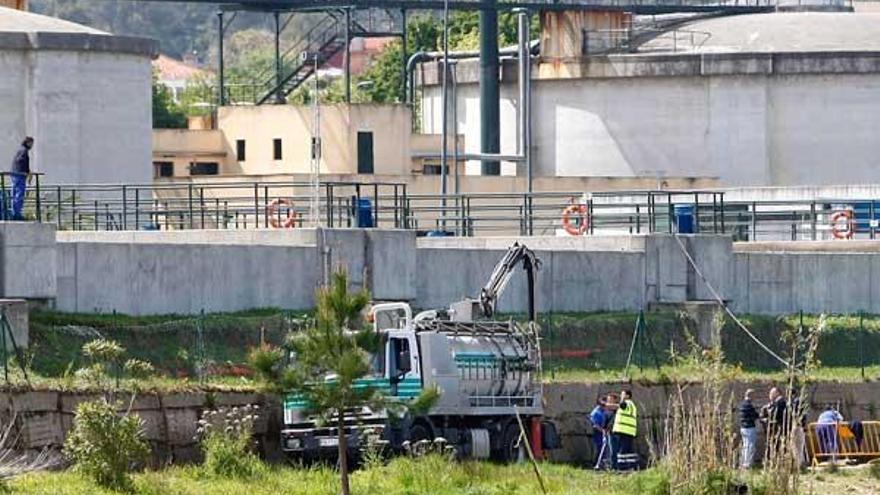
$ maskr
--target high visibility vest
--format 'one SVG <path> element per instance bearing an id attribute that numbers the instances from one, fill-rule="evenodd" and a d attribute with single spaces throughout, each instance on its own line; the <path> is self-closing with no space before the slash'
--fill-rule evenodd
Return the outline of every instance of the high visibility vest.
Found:
<path id="1" fill-rule="evenodd" d="M 637 436 L 637 409 L 635 403 L 630 400 L 625 400 L 626 409 L 620 408 L 619 407 L 616 413 L 612 432 L 623 434 L 634 437 Z"/>

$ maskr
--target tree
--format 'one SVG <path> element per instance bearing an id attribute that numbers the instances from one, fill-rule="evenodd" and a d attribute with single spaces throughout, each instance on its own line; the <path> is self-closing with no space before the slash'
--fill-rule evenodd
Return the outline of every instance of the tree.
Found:
<path id="1" fill-rule="evenodd" d="M 171 128 L 187 128 L 187 118 L 185 112 L 174 101 L 170 89 L 158 80 L 158 76 L 154 71 L 152 83 L 152 116 L 154 129 Z"/>
<path id="2" fill-rule="evenodd" d="M 278 367 L 282 354 L 265 346 L 251 352 L 249 361 L 264 377 L 277 384 L 285 391 L 299 397 L 306 405 L 306 413 L 316 415 L 321 423 L 336 423 L 338 432 L 338 454 L 342 495 L 350 494 L 347 453 L 348 447 L 345 432 L 345 411 L 358 410 L 366 406 L 376 410 L 388 410 L 390 414 L 399 414 L 407 410 L 413 413 L 420 413 L 430 408 L 440 394 L 436 388 L 426 390 L 410 404 L 404 404 L 386 396 L 382 390 L 366 379 L 371 373 L 370 357 L 379 350 L 380 342 L 378 333 L 362 328 L 362 313 L 371 298 L 366 290 L 351 293 L 348 288 L 348 278 L 344 271 L 337 271 L 328 286 L 318 289 L 316 296 L 317 304 L 314 325 L 289 339 L 289 346 L 295 358 L 295 365 L 282 371 Z"/>

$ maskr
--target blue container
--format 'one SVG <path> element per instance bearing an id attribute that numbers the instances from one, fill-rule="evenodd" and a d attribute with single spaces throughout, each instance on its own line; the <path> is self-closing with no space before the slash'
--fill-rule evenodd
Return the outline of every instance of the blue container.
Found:
<path id="1" fill-rule="evenodd" d="M 431 230 L 433 231 L 428 231 L 426 234 L 427 237 L 449 237 L 453 236 L 453 232 L 448 231 L 436 230 Z"/>
<path id="2" fill-rule="evenodd" d="M 372 205 L 370 199 L 358 199 L 356 205 L 356 211 L 357 227 L 362 228 L 375 228 L 372 210 Z"/>
<path id="3" fill-rule="evenodd" d="M 691 234 L 695 233 L 695 224 L 694 213 L 695 209 L 693 204 L 682 204 L 680 205 L 674 205 L 674 211 L 675 223 L 677 227 L 677 232 L 683 234 Z"/>
<path id="4" fill-rule="evenodd" d="M 850 205 L 853 212 L 853 223 L 854 231 L 859 232 L 866 232 L 870 231 L 871 221 L 880 219 L 880 201 L 875 200 L 873 201 L 866 201 L 854 202 Z M 873 217 L 872 214 L 872 202 L 873 204 Z"/>

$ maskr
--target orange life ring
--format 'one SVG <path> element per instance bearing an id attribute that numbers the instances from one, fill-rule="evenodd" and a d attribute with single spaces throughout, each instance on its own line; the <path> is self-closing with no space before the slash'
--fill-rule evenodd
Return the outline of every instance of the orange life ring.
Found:
<path id="1" fill-rule="evenodd" d="M 854 236 L 853 213 L 851 210 L 839 210 L 832 214 L 830 218 L 832 235 L 837 239 L 850 239 Z M 846 220 L 841 227 L 840 221 L 841 219 Z"/>
<path id="2" fill-rule="evenodd" d="M 574 204 L 564 208 L 562 216 L 562 227 L 567 233 L 573 236 L 581 236 L 586 234 L 589 229 L 589 219 L 587 206 L 583 204 Z M 572 225 L 572 214 L 580 217 L 581 222 L 577 225 Z"/>
<path id="3" fill-rule="evenodd" d="M 273 228 L 293 228 L 296 220 L 296 213 L 292 211 L 291 204 L 288 200 L 281 198 L 275 199 L 266 207 L 265 215 L 267 216 L 269 225 Z M 278 208 L 283 205 L 288 207 L 286 216 L 279 218 L 276 214 Z"/>

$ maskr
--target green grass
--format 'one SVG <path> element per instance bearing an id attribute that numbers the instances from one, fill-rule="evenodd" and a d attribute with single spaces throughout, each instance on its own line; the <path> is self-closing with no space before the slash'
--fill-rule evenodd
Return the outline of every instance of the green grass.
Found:
<path id="1" fill-rule="evenodd" d="M 386 465 L 357 471 L 352 474 L 352 490 L 355 495 L 532 495 L 541 492 L 531 466 L 527 464 L 505 466 L 484 462 L 452 462 L 433 456 L 421 459 L 397 458 Z M 265 467 L 254 479 L 233 479 L 208 476 L 200 467 L 168 467 L 160 471 L 142 473 L 135 476 L 136 494 L 153 495 L 247 494 L 252 495 L 335 495 L 339 493 L 337 474 L 329 468 L 299 469 L 287 467 Z M 628 476 L 609 475 L 558 464 L 542 463 L 541 468 L 549 493 L 554 495 L 625 494 L 666 494 L 665 478 L 657 471 L 648 471 Z M 65 471 L 27 475 L 13 481 L 11 487 L 13 493 L 36 495 L 110 494 L 74 472 Z"/>

